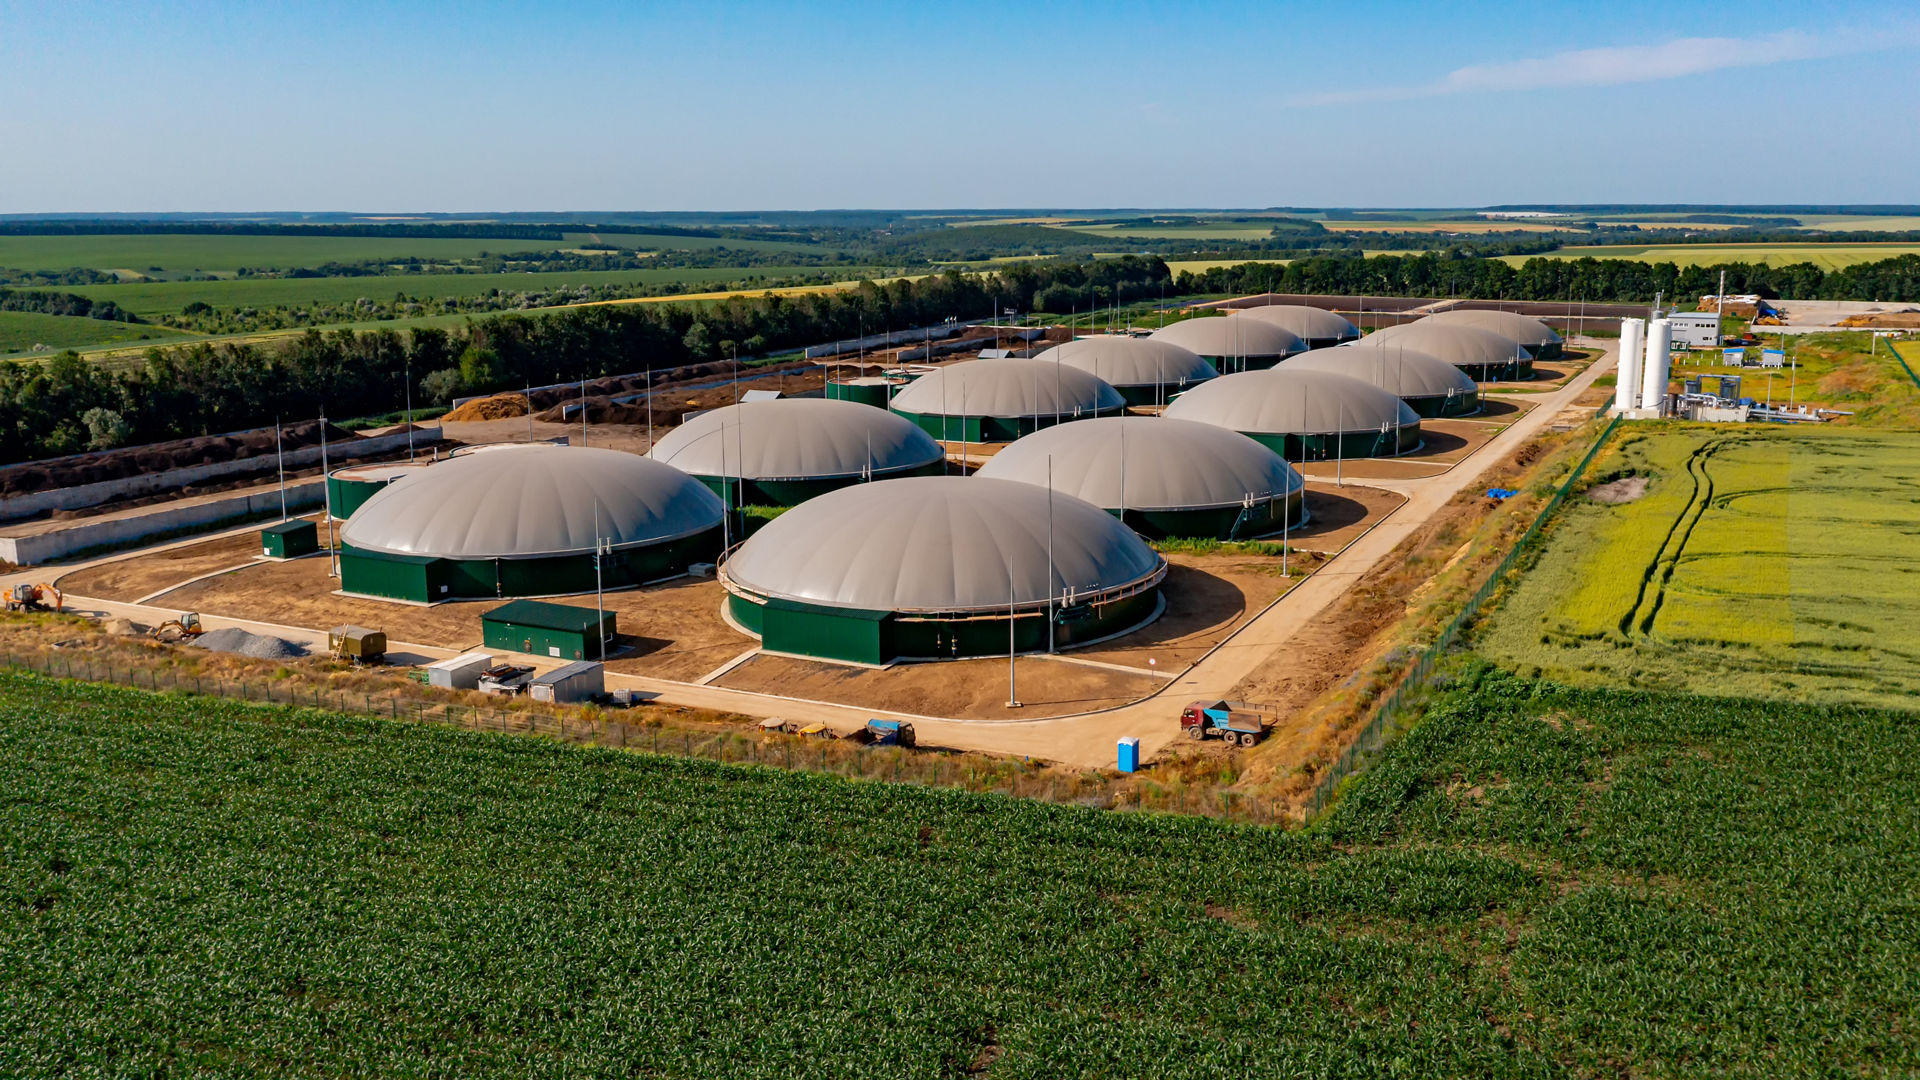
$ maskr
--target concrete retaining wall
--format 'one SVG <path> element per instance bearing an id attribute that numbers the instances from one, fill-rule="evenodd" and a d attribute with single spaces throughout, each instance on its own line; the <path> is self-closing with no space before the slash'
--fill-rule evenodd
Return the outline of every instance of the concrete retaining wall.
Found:
<path id="1" fill-rule="evenodd" d="M 191 466 L 96 483 L 59 488 L 0 499 L 0 521 L 28 518 L 56 510 L 71 510 L 97 506 L 117 498 L 133 498 L 175 491 L 193 484 L 251 472 L 272 464 L 272 458 L 256 456 L 232 461 Z M 334 462 L 392 451 L 408 445 L 408 433 L 403 432 L 333 444 L 326 449 Z M 322 448 L 317 445 L 287 452 L 284 456 L 287 468 L 301 468 L 320 464 Z M 416 444 L 432 443 L 441 437 L 441 428 L 425 428 L 412 433 Z"/>
<path id="2" fill-rule="evenodd" d="M 185 506 L 148 508 L 148 512 L 93 519 L 76 519 L 68 527 L 17 537 L 0 537 L 0 558 L 24 567 L 61 559 L 77 553 L 136 545 L 143 540 L 164 534 L 187 533 L 278 515 L 282 504 L 277 488 L 237 493 L 228 498 L 211 498 Z M 286 506 L 291 512 L 322 507 L 325 501 L 325 479 L 317 477 L 288 483 Z"/>

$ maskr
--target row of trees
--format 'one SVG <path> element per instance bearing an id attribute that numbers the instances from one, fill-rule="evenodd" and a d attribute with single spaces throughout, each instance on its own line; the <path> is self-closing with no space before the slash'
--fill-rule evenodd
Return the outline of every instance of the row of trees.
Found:
<path id="1" fill-rule="evenodd" d="M 74 293 L 0 289 L 0 311 L 15 311 L 74 317 L 88 317 L 101 320 L 137 323 L 145 321 L 109 300 L 97 301 Z"/>
<path id="2" fill-rule="evenodd" d="M 1900 303 L 1920 301 L 1920 256 L 1911 254 L 1829 271 L 1809 262 L 1777 267 L 1754 262 L 1681 267 L 1672 262 L 1648 263 L 1631 259 L 1529 259 L 1517 267 L 1498 259 L 1431 253 L 1368 258 L 1318 257 L 1295 260 L 1286 265 L 1246 264 L 1178 274 L 1173 287 L 1179 294 L 1273 292 L 1305 294 L 1444 297 L 1537 301 L 1649 302 L 1660 294 L 1672 301 L 1714 293 L 1724 270 L 1729 293 L 1757 293 L 1768 298 L 1869 300 Z"/>
<path id="3" fill-rule="evenodd" d="M 1099 288 L 1124 298 L 1153 295 L 1170 276 L 1159 259 L 1127 258 L 1094 262 L 1020 266 L 992 275 L 949 274 L 791 297 L 736 298 L 708 305 L 616 305 L 573 308 L 536 317 L 511 315 L 477 318 L 456 329 L 311 331 L 274 345 L 198 343 L 150 350 L 142 368 L 113 372 L 66 352 L 43 364 L 0 363 L 0 453 L 10 462 L 87 450 L 235 430 L 322 413 L 337 417 L 385 413 L 401 407 L 412 379 L 416 400 L 671 367 L 785 350 L 884 330 L 986 317 L 1002 309 L 1031 310 L 1035 296 L 1053 288 L 1093 296 Z"/>

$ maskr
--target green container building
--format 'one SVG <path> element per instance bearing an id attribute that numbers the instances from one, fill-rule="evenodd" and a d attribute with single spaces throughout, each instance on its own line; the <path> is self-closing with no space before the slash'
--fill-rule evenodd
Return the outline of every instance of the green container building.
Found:
<path id="1" fill-rule="evenodd" d="M 602 659 L 602 641 L 611 641 L 616 631 L 616 614 L 589 608 L 522 599 L 482 613 L 483 642 L 487 648 L 572 661 Z"/>
<path id="2" fill-rule="evenodd" d="M 261 531 L 261 543 L 264 555 L 269 558 L 280 559 L 290 559 L 320 551 L 316 524 L 310 521 L 295 519 L 278 522 L 264 527 Z"/>

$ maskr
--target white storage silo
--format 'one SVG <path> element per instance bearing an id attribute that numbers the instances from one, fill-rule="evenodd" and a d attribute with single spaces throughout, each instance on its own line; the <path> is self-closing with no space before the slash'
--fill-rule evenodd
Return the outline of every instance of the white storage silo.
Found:
<path id="1" fill-rule="evenodd" d="M 1641 407 L 1645 409 L 1659 409 L 1664 402 L 1670 374 L 1671 347 L 1670 324 L 1667 319 L 1655 319 L 1648 325 L 1643 374 Z"/>
<path id="2" fill-rule="evenodd" d="M 1642 353 L 1645 335 L 1645 320 L 1634 318 L 1622 319 L 1616 379 L 1615 413 L 1623 414 L 1635 407 L 1640 381 Z"/>

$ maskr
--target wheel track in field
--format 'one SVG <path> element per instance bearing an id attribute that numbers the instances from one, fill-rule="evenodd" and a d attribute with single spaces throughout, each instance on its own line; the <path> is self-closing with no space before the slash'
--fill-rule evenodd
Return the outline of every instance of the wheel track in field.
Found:
<path id="1" fill-rule="evenodd" d="M 1633 638 L 1636 625 L 1642 637 L 1649 632 L 1660 607 L 1664 602 L 1666 587 L 1676 569 L 1678 560 L 1693 530 L 1711 502 L 1713 491 L 1712 479 L 1705 463 L 1722 444 L 1721 439 L 1702 444 L 1689 455 L 1686 468 L 1694 486 L 1688 502 L 1670 525 L 1654 558 L 1644 570 L 1633 604 L 1616 625 L 1623 638 Z M 1641 609 L 1647 605 L 1650 586 L 1654 589 L 1651 606 L 1644 617 L 1640 615 Z"/>

